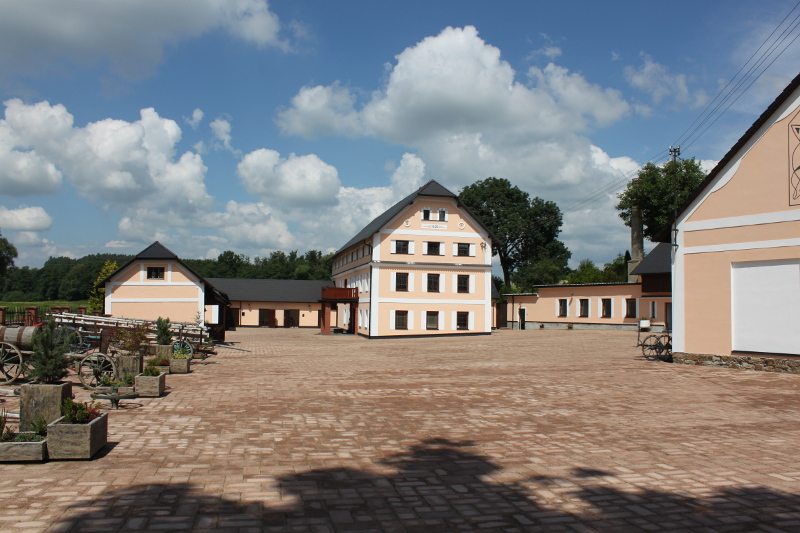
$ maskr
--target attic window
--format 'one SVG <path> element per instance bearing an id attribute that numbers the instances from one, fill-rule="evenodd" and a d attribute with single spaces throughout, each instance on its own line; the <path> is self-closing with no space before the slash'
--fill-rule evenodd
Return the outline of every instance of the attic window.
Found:
<path id="1" fill-rule="evenodd" d="M 165 267 L 147 267 L 147 279 L 155 279 L 164 280 Z"/>
<path id="2" fill-rule="evenodd" d="M 422 220 L 427 220 L 425 221 L 431 220 L 431 209 L 429 208 L 423 208 L 422 211 Z"/>
<path id="3" fill-rule="evenodd" d="M 445 208 L 441 208 L 439 209 L 438 210 L 438 220 L 441 221 L 447 221 L 447 209 Z"/>

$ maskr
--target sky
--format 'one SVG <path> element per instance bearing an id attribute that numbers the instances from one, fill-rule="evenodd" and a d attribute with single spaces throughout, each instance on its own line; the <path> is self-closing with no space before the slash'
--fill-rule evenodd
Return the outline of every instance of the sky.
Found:
<path id="1" fill-rule="evenodd" d="M 457 194 L 462 187 L 488 177 L 506 178 L 529 194 L 556 202 L 565 214 L 561 237 L 572 253 L 572 267 L 586 257 L 602 265 L 631 247 L 629 233 L 614 209 L 615 195 L 642 164 L 662 156 L 685 132 L 796 5 L 794 1 L 753 0 L 565 2 L 478 1 L 176 0 L 0 0 L 0 232 L 18 248 L 17 266 L 39 267 L 51 256 L 79 257 L 95 253 L 137 253 L 157 239 L 182 258 L 214 258 L 226 249 L 251 257 L 266 257 L 274 250 L 336 250 L 385 209 L 433 178 Z M 682 143 L 682 157 L 695 157 L 709 171 L 799 71 L 800 42 L 794 42 L 710 128 Z"/>

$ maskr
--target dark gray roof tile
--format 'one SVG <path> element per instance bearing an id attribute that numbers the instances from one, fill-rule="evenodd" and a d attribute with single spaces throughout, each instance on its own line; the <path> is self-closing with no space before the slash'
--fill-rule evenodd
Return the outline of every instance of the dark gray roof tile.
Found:
<path id="1" fill-rule="evenodd" d="M 317 302 L 321 296 L 322 287 L 334 286 L 332 281 L 302 280 L 256 279 L 207 278 L 208 282 L 228 296 L 229 300 L 236 301 L 271 302 Z"/>

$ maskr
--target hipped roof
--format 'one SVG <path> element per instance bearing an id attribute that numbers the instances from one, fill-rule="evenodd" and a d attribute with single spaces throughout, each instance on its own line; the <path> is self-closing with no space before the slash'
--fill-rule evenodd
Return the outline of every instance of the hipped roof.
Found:
<path id="1" fill-rule="evenodd" d="M 662 274 L 671 273 L 672 269 L 671 244 L 667 243 L 659 243 L 634 269 L 631 274 L 635 275 L 652 274 Z"/>
<path id="2" fill-rule="evenodd" d="M 207 278 L 212 284 L 226 294 L 231 301 L 276 302 L 293 302 L 297 303 L 316 302 L 320 299 L 322 288 L 334 286 L 333 282 L 328 280 L 295 280 L 259 279 L 212 278 Z"/>

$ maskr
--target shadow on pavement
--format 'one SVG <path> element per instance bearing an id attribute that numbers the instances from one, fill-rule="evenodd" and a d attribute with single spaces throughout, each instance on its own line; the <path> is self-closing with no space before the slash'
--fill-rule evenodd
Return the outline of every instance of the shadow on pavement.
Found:
<path id="1" fill-rule="evenodd" d="M 800 531 L 800 497 L 766 488 L 723 488 L 703 500 L 688 495 L 650 490 L 627 494 L 601 482 L 611 473 L 593 469 L 575 469 L 567 480 L 540 476 L 531 480 L 554 491 L 558 487 L 566 511 L 540 505 L 520 484 L 492 482 L 484 477 L 499 471 L 500 465 L 472 451 L 473 443 L 436 439 L 420 443 L 401 454 L 388 457 L 381 463 L 397 471 L 385 477 L 371 472 L 343 468 L 319 469 L 277 479 L 284 503 L 272 505 L 234 501 L 220 495 L 205 493 L 192 484 L 159 484 L 134 486 L 107 492 L 101 498 L 75 504 L 53 531 L 186 530 L 342 532 L 346 531 L 413 532 L 488 531 L 683 531 Z"/>

